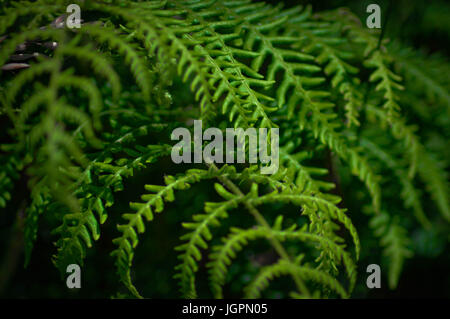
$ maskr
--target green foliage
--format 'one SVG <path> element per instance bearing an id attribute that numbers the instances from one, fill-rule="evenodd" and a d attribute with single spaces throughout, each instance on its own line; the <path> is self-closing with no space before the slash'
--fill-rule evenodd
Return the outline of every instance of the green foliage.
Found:
<path id="1" fill-rule="evenodd" d="M 384 248 L 383 253 L 389 260 L 389 278 L 388 282 L 391 289 L 394 289 L 397 285 L 403 265 L 405 259 L 412 257 L 412 252 L 408 249 L 409 241 L 408 237 L 406 235 L 406 231 L 403 227 L 399 225 L 397 219 L 390 221 L 390 217 L 386 214 L 380 214 L 372 219 L 370 226 L 376 230 L 374 232 L 376 236 L 381 238 L 380 243 Z"/>
<path id="2" fill-rule="evenodd" d="M 133 297 L 142 297 L 133 281 L 133 264 L 140 242 L 160 240 L 147 236 L 149 223 L 158 223 L 153 213 L 178 214 L 176 223 L 184 229 L 175 248 L 179 264 L 170 266 L 183 298 L 200 297 L 198 281 L 206 280 L 214 297 L 225 298 L 230 290 L 234 265 L 253 277 L 239 290 L 248 298 L 264 297 L 272 284 L 288 276 L 292 282 L 283 296 L 298 298 L 350 297 L 358 280 L 357 265 L 370 247 L 361 238 L 377 238 L 391 289 L 396 289 L 406 260 L 412 257 L 411 232 L 422 227 L 428 231 L 439 226 L 445 236 L 450 218 L 448 195 L 448 130 L 450 105 L 448 61 L 437 53 L 431 56 L 398 42 L 379 41 L 380 35 L 362 25 L 359 18 L 346 9 L 313 13 L 311 6 L 287 8 L 247 0 L 101 1 L 80 1 L 84 23 L 78 30 L 53 25 L 71 1 L 6 2 L 0 13 L 0 65 L 12 67 L 18 50 L 31 55 L 24 70 L 1 69 L 0 116 L 5 128 L 1 143 L 0 170 L 0 207 L 12 213 L 15 195 L 25 202 L 25 266 L 32 262 L 32 251 L 43 222 L 52 228 L 51 237 L 56 246 L 52 261 L 63 276 L 69 263 L 82 264 L 99 240 L 112 242 L 110 255 L 117 277 Z M 232 165 L 175 165 L 170 162 L 172 128 L 190 125 L 193 119 L 201 119 L 206 127 L 280 128 L 280 167 L 275 175 L 261 175 L 258 164 Z M 277 255 L 275 262 L 249 267 L 248 253 L 261 254 L 261 246 Z M 137 196 L 125 200 L 121 195 L 136 182 L 142 183 Z M 14 192 L 21 178 L 30 192 L 23 196 Z M 366 234 L 367 219 L 362 213 L 368 213 L 373 234 Z M 182 199 L 189 208 L 172 209 Z M 202 278 L 199 271 L 207 269 L 207 278 Z M 150 180 L 138 180 L 150 173 Z M 153 263 L 149 253 L 147 264 Z"/>

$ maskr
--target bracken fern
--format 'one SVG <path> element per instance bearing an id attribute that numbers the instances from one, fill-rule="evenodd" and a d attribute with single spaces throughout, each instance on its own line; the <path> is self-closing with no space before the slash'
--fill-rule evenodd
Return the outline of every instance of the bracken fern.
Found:
<path id="1" fill-rule="evenodd" d="M 0 176 L 0 207 L 8 209 L 18 180 L 25 177 L 30 192 L 25 206 L 25 265 L 29 264 L 42 217 L 55 226 L 52 233 L 56 247 L 52 261 L 63 275 L 71 263 L 82 264 L 92 246 L 101 238 L 110 218 L 117 222 L 111 255 L 118 277 L 134 297 L 142 297 L 133 283 L 132 263 L 142 236 L 155 213 L 162 213 L 180 196 L 189 196 L 195 185 L 214 185 L 215 192 L 202 208 L 182 223 L 184 232 L 175 248 L 179 259 L 173 271 L 183 297 L 197 298 L 198 273 L 206 270 L 213 297 L 223 298 L 230 279 L 230 267 L 252 242 L 263 242 L 278 256 L 272 264 L 258 266 L 242 291 L 244 297 L 259 298 L 274 280 L 285 275 L 292 278 L 291 298 L 350 297 L 357 280 L 357 266 L 360 256 L 367 256 L 369 247 L 361 243 L 362 219 L 375 231 L 366 235 L 377 239 L 387 261 L 390 287 L 396 288 L 405 260 L 411 257 L 410 236 L 416 222 L 427 230 L 444 221 L 447 228 L 450 218 L 446 172 L 446 138 L 441 136 L 447 127 L 450 107 L 448 61 L 437 55 L 429 57 L 397 42 L 379 41 L 379 33 L 369 30 L 347 9 L 313 13 L 311 6 L 287 8 L 247 0 L 103 1 L 80 1 L 84 22 L 78 30 L 63 27 L 65 7 L 74 1 L 7 2 L 0 12 L 0 45 L 1 85 L 0 96 L 3 131 Z M 275 175 L 261 175 L 257 164 L 181 166 L 176 173 L 164 172 L 141 186 L 140 200 L 132 200 L 119 218 L 111 215 L 119 192 L 125 190 L 128 180 L 166 162 L 171 151 L 170 129 L 191 124 L 193 119 L 201 119 L 209 127 L 280 128 L 280 167 Z M 19 53 L 31 54 L 25 64 L 15 64 Z M 359 194 L 345 199 L 343 188 Z M 247 216 L 254 223 L 232 224 Z M 361 181 L 366 190 L 355 190 Z M 370 223 L 362 216 L 369 213 Z"/>

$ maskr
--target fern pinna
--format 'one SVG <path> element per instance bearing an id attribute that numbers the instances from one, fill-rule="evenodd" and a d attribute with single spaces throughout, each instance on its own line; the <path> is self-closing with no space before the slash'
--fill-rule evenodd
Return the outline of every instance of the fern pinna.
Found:
<path id="1" fill-rule="evenodd" d="M 174 207 L 181 197 L 186 211 L 168 220 L 182 225 L 183 233 L 174 248 L 179 260 L 171 269 L 183 298 L 207 296 L 203 283 L 208 282 L 210 295 L 219 298 L 238 295 L 248 298 L 275 296 L 299 298 L 351 297 L 356 283 L 365 281 L 356 271 L 365 265 L 372 251 L 380 251 L 380 263 L 387 268 L 389 287 L 396 289 L 404 263 L 413 256 L 412 232 L 432 232 L 445 240 L 450 220 L 447 173 L 448 148 L 446 142 L 450 105 L 449 82 L 448 61 L 437 55 L 430 56 L 385 38 L 380 42 L 380 32 L 368 29 L 348 9 L 314 12 L 310 6 L 286 7 L 247 0 L 101 1 L 2 1 L 0 24 L 0 95 L 3 130 L 0 175 L 0 205 L 8 216 L 19 206 L 15 189 L 25 182 L 29 193 L 24 200 L 25 265 L 32 263 L 33 246 L 40 233 L 49 233 L 56 246 L 52 260 L 63 276 L 69 264 L 83 264 L 98 242 L 110 241 L 110 263 L 115 265 L 116 278 L 128 289 L 125 296 L 146 297 L 140 291 L 152 291 L 145 282 L 134 282 L 133 264 L 140 242 L 160 240 L 147 232 L 150 225 L 180 211 Z M 170 130 L 180 126 L 191 127 L 192 119 L 201 119 L 206 127 L 280 128 L 280 168 L 275 175 L 261 175 L 257 164 L 208 164 L 176 165 L 169 162 L 171 149 Z M 65 26 L 66 8 L 69 3 L 79 3 L 83 21 L 80 28 L 69 29 Z M 123 207 L 121 194 L 140 180 L 139 193 Z M 288 291 L 269 288 L 286 277 L 291 279 Z M 269 253 L 269 262 L 256 262 L 249 259 Z M 237 288 L 230 282 L 245 275 L 244 283 Z M 152 265 L 151 253 L 145 262 Z"/>

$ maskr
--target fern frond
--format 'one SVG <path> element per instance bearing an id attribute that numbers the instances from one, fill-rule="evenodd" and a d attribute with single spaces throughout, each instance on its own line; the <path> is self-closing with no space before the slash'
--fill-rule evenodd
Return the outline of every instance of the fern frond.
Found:
<path id="1" fill-rule="evenodd" d="M 297 187 L 304 187 L 304 190 L 309 190 L 319 195 L 322 191 L 327 191 L 335 187 L 335 185 L 331 183 L 319 180 L 313 178 L 312 175 L 325 175 L 328 171 L 325 169 L 316 168 L 312 167 L 308 167 L 301 164 L 303 159 L 308 156 L 306 152 L 302 151 L 291 155 L 292 145 L 287 145 L 280 149 L 280 164 L 286 167 L 295 171 L 296 175 L 297 176 L 293 177 L 294 183 Z M 321 196 L 330 195 L 328 194 L 324 194 Z"/>
<path id="2" fill-rule="evenodd" d="M 11 192 L 13 189 L 15 180 L 17 180 L 20 176 L 20 171 L 23 165 L 21 159 L 13 154 L 11 155 L 5 155 L 0 157 L 1 164 L 0 165 L 0 208 L 5 208 L 8 202 L 12 196 Z"/>
<path id="3" fill-rule="evenodd" d="M 352 174 L 358 177 L 366 186 L 372 198 L 372 202 L 377 212 L 380 208 L 381 192 L 378 182 L 379 178 L 367 162 L 367 160 L 356 147 L 349 147 L 343 138 L 342 139 L 335 130 L 325 126 L 324 127 L 312 128 L 316 138 L 317 138 L 324 144 L 337 153 L 350 167 Z"/>
<path id="4" fill-rule="evenodd" d="M 271 193 L 250 199 L 247 201 L 256 206 L 274 202 L 287 202 L 295 205 L 302 206 L 306 208 L 304 212 L 310 214 L 308 213 L 319 211 L 327 215 L 330 219 L 334 219 L 342 223 L 351 234 L 355 247 L 357 259 L 359 258 L 360 246 L 359 238 L 356 230 L 350 219 L 346 215 L 344 209 L 340 209 L 332 203 L 318 197 L 291 192 L 283 191 L 279 193 L 275 191 Z"/>
<path id="5" fill-rule="evenodd" d="M 115 99 L 117 99 L 119 95 L 121 90 L 121 86 L 120 79 L 117 73 L 114 69 L 107 57 L 93 52 L 94 48 L 89 44 L 85 46 L 73 46 L 69 45 L 65 46 L 61 46 L 58 50 L 65 56 L 73 56 L 80 60 L 84 62 L 89 61 L 94 72 L 99 75 L 104 77 L 112 87 L 112 94 Z"/>
<path id="6" fill-rule="evenodd" d="M 86 252 L 86 248 L 90 248 L 93 242 L 100 238 L 99 226 L 105 222 L 108 216 L 106 212 L 107 207 L 113 206 L 114 201 L 113 192 L 123 191 L 123 180 L 132 175 L 136 171 L 146 167 L 150 163 L 160 156 L 167 155 L 170 149 L 167 145 L 151 145 L 133 150 L 125 147 L 127 143 L 135 142 L 138 137 L 147 133 L 151 129 L 148 124 L 127 130 L 125 134 L 119 136 L 101 152 L 97 153 L 95 157 L 81 174 L 74 193 L 81 200 L 81 212 L 63 215 L 63 224 L 53 231 L 60 237 L 57 243 L 58 250 L 54 258 L 54 262 L 57 268 L 64 274 L 66 265 L 76 261 L 82 265 Z M 112 154 L 124 150 L 128 153 L 128 158 L 120 158 L 110 164 Z"/>
<path id="7" fill-rule="evenodd" d="M 356 268 L 349 254 L 342 249 L 342 247 L 326 237 L 319 236 L 305 231 L 304 229 L 296 230 L 296 224 L 285 230 L 277 229 L 281 227 L 282 219 L 281 215 L 276 221 L 280 224 L 275 224 L 272 229 L 267 229 L 263 227 L 259 227 L 248 229 L 231 228 L 229 236 L 222 239 L 223 244 L 213 247 L 213 251 L 210 255 L 210 261 L 207 265 L 210 269 L 210 280 L 212 289 L 216 298 L 223 298 L 222 291 L 222 286 L 224 285 L 227 274 L 227 268 L 231 263 L 232 258 L 236 258 L 236 253 L 243 249 L 248 242 L 260 238 L 264 238 L 268 239 L 274 236 L 281 241 L 292 239 L 301 241 L 306 243 L 311 242 L 317 242 L 322 249 L 327 250 L 329 249 L 336 264 L 343 262 L 348 276 L 351 282 L 350 286 L 353 287 L 356 277 Z"/>
<path id="8" fill-rule="evenodd" d="M 419 174 L 422 180 L 426 183 L 426 187 L 431 196 L 435 201 L 443 217 L 448 221 L 450 221 L 450 215 L 449 196 L 448 198 L 449 190 L 448 175 L 446 171 L 442 168 L 442 164 L 437 160 L 430 154 L 426 152 L 422 152 L 419 158 L 419 169 L 418 167 Z"/>
<path id="9" fill-rule="evenodd" d="M 366 139 L 361 139 L 361 144 L 380 160 L 384 162 L 397 176 L 402 186 L 402 191 L 400 194 L 403 199 L 406 208 L 412 208 L 417 219 L 424 227 L 428 228 L 432 227 L 431 226 L 430 222 L 426 216 L 421 205 L 420 194 L 413 184 L 410 178 L 394 158 L 384 151 L 379 147 L 372 142 Z"/>
<path id="10" fill-rule="evenodd" d="M 245 289 L 245 298 L 249 298 L 254 299 L 259 298 L 263 290 L 267 288 L 273 279 L 288 274 L 297 274 L 303 278 L 313 281 L 328 287 L 343 298 L 347 298 L 348 294 L 337 280 L 324 272 L 318 270 L 281 260 L 277 263 L 269 266 L 263 267 L 257 277 Z"/>
<path id="11" fill-rule="evenodd" d="M 128 222 L 127 224 L 119 225 L 116 228 L 123 234 L 112 242 L 118 246 L 111 254 L 116 257 L 116 261 L 117 271 L 122 281 L 136 296 L 140 296 L 131 282 L 130 273 L 130 269 L 132 262 L 134 253 L 134 249 L 138 243 L 138 233 L 142 233 L 145 231 L 144 218 L 148 221 L 153 220 L 153 210 L 159 214 L 164 208 L 164 201 L 169 202 L 174 201 L 174 190 L 184 190 L 190 187 L 191 184 L 199 181 L 203 178 L 208 178 L 208 171 L 192 171 L 184 176 L 177 178 L 169 175 L 165 177 L 166 186 L 150 185 L 146 185 L 145 189 L 152 192 L 141 196 L 145 203 L 133 202 L 129 206 L 137 212 L 122 215 Z"/>
<path id="12" fill-rule="evenodd" d="M 450 78 L 448 77 L 449 65 L 443 58 L 436 55 L 429 56 L 425 56 L 422 54 L 413 53 L 412 49 L 405 47 L 401 47 L 400 43 L 393 43 L 392 45 L 388 46 L 389 54 L 394 60 L 394 64 L 399 73 L 403 74 L 406 83 L 412 92 L 417 91 L 420 87 L 420 92 L 425 89 L 424 93 L 428 99 L 438 101 L 446 105 L 448 111 L 450 107 L 450 95 L 448 91 L 448 88 L 450 84 Z"/>
<path id="13" fill-rule="evenodd" d="M 208 246 L 207 241 L 211 240 L 212 236 L 209 228 L 212 226 L 217 226 L 221 223 L 217 220 L 226 218 L 228 216 L 227 211 L 237 207 L 239 202 L 244 198 L 234 197 L 225 202 L 219 203 L 205 203 L 205 214 L 193 215 L 193 222 L 189 223 L 183 223 L 183 227 L 191 231 L 180 238 L 182 240 L 187 242 L 175 248 L 176 250 L 184 252 L 178 258 L 183 262 L 176 267 L 177 273 L 174 278 L 179 278 L 182 293 L 185 298 L 196 298 L 196 295 L 194 279 L 194 274 L 198 269 L 197 263 L 201 258 L 200 248 L 206 249 Z"/>
<path id="14" fill-rule="evenodd" d="M 147 101 L 150 97 L 152 82 L 148 68 L 145 64 L 143 58 L 138 53 L 136 48 L 135 48 L 120 36 L 118 32 L 112 28 L 93 26 L 89 26 L 89 25 L 79 29 L 79 32 L 93 37 L 98 40 L 99 43 L 107 43 L 110 48 L 119 52 L 124 57 L 125 61 L 129 66 L 132 73 L 143 94 L 143 98 Z"/>
<path id="15" fill-rule="evenodd" d="M 194 71 L 203 75 L 195 77 L 190 87 L 197 92 L 196 97 L 197 101 L 203 95 L 201 103 L 203 109 L 208 103 L 213 103 L 225 94 L 222 111 L 230 114 L 229 121 L 233 120 L 235 113 L 237 117 L 235 127 L 242 126 L 247 127 L 252 122 L 261 118 L 261 125 L 269 128 L 273 125 L 265 113 L 271 109 L 262 104 L 261 100 L 272 100 L 269 97 L 253 91 L 252 87 L 268 86 L 273 82 L 263 80 L 261 76 L 237 60 L 236 57 L 255 57 L 256 53 L 235 48 L 226 44 L 237 38 L 235 34 L 220 34 L 213 28 L 214 24 L 210 23 L 198 26 L 184 25 L 177 19 L 167 17 L 186 13 L 187 9 L 183 6 L 182 11 L 176 10 L 171 11 L 151 10 L 145 10 L 145 16 L 134 11 L 125 11 L 121 8 L 107 7 L 109 12 L 125 17 L 129 21 L 140 21 L 136 26 L 140 34 L 146 34 L 145 43 L 147 47 L 152 42 L 160 43 L 158 47 L 154 45 L 150 47 L 150 54 L 161 57 L 164 51 L 174 58 L 178 58 L 177 53 L 181 54 L 181 59 L 178 65 L 178 72 L 184 71 L 185 82 Z M 202 16 L 192 11 L 187 15 L 187 19 L 203 20 Z M 157 27 L 166 30 L 162 35 L 153 25 L 155 22 Z M 230 27 L 237 24 L 236 22 L 228 21 Z M 194 45 L 195 54 L 189 53 Z M 185 33 L 191 33 L 191 37 L 185 37 Z M 215 91 L 214 95 L 210 94 L 211 90 Z M 242 69 L 249 75 L 243 74 Z M 161 50 L 155 53 L 156 49 Z"/>
<path id="16" fill-rule="evenodd" d="M 324 71 L 328 76 L 332 76 L 331 81 L 332 87 L 337 89 L 339 93 L 343 96 L 345 103 L 344 107 L 346 111 L 347 122 L 347 126 L 355 125 L 359 125 L 358 114 L 363 102 L 362 95 L 358 90 L 360 80 L 354 76 L 360 71 L 346 61 L 352 58 L 354 54 L 348 51 L 342 50 L 338 46 L 346 41 L 336 31 L 334 25 L 330 23 L 314 22 L 309 19 L 305 19 L 305 15 L 301 15 L 288 21 L 288 26 L 292 34 L 302 39 L 301 44 L 295 45 L 305 52 L 314 56 L 316 61 L 320 64 L 324 66 Z"/>
<path id="17" fill-rule="evenodd" d="M 40 217 L 45 211 L 47 206 L 50 202 L 50 198 L 48 194 L 48 189 L 44 187 L 42 188 L 37 188 L 37 191 L 32 192 L 31 196 L 32 198 L 32 202 L 26 210 L 26 214 L 24 226 L 25 250 L 25 254 L 24 267 L 28 266 L 30 262 L 35 240 L 36 240 L 38 231 L 38 222 Z"/>
<path id="18" fill-rule="evenodd" d="M 380 245 L 384 247 L 383 254 L 388 258 L 389 264 L 389 285 L 390 289 L 396 289 L 398 282 L 403 266 L 405 259 L 412 257 L 412 251 L 408 248 L 409 244 L 409 240 L 406 234 L 406 230 L 394 219 L 390 219 L 386 212 L 372 218 L 370 225 L 373 228 L 376 235 L 381 238 Z"/>
<path id="19" fill-rule="evenodd" d="M 398 103 L 399 98 L 395 91 L 405 89 L 399 82 L 403 79 L 397 75 L 386 66 L 386 63 L 381 52 L 375 51 L 369 59 L 365 61 L 365 66 L 377 69 L 370 75 L 369 81 L 374 82 L 380 81 L 379 82 L 374 90 L 379 91 L 384 91 L 384 96 L 385 102 L 382 107 L 387 110 L 389 118 L 398 117 L 398 112 L 400 111 L 400 107 Z"/>
<path id="20" fill-rule="evenodd" d="M 420 177 L 427 184 L 427 189 L 436 201 L 439 209 L 444 218 L 449 219 L 450 216 L 448 199 L 445 194 L 448 193 L 448 184 L 446 181 L 446 173 L 432 157 L 422 144 L 418 140 L 412 128 L 408 127 L 402 120 L 394 120 L 392 127 L 394 137 L 404 139 L 406 143 L 406 145 L 410 147 L 411 157 L 410 161 L 412 162 L 409 170 L 408 177 L 411 179 L 415 170 L 415 165 L 418 165 L 417 169 Z M 384 120 L 384 114 L 369 106 L 368 111 L 381 119 Z"/>
<path id="21" fill-rule="evenodd" d="M 347 33 L 347 38 L 357 43 L 365 45 L 364 52 L 364 66 L 375 69 L 368 81 L 378 83 L 374 90 L 384 92 L 384 101 L 383 108 L 387 111 L 389 119 L 399 116 L 400 107 L 398 103 L 399 99 L 396 92 L 405 88 L 399 83 L 402 79 L 389 68 L 390 56 L 384 53 L 385 48 L 379 46 L 380 44 L 374 30 L 365 27 L 354 14 L 344 9 L 318 15 L 320 18 L 329 21 L 332 15 L 338 18 L 338 24 L 343 33 Z"/>

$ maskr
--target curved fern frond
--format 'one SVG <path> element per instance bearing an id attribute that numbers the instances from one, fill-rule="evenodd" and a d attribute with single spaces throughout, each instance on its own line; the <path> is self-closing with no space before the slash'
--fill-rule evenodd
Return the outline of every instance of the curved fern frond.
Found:
<path id="1" fill-rule="evenodd" d="M 73 193 L 81 200 L 81 211 L 63 215 L 63 224 L 53 231 L 60 237 L 57 243 L 58 250 L 54 258 L 55 265 L 63 274 L 68 264 L 76 262 L 82 265 L 86 252 L 86 248 L 91 247 L 93 242 L 99 239 L 100 235 L 99 226 L 104 224 L 108 216 L 106 209 L 114 204 L 113 192 L 123 191 L 123 180 L 132 175 L 137 171 L 142 169 L 161 156 L 167 155 L 170 149 L 167 145 L 151 145 L 133 150 L 125 146 L 130 143 L 135 142 L 138 137 L 147 133 L 152 128 L 147 125 L 127 130 L 125 134 L 119 136 L 101 152 L 97 153 L 92 161 L 81 174 L 76 188 Z M 111 161 L 113 154 L 121 150 L 126 150 L 129 156 L 120 158 L 110 163 L 104 163 Z"/>
<path id="2" fill-rule="evenodd" d="M 260 297 L 263 290 L 267 288 L 272 280 L 278 277 L 288 274 L 297 274 L 303 278 L 307 279 L 326 286 L 343 298 L 347 298 L 348 294 L 337 280 L 326 273 L 318 270 L 281 260 L 277 263 L 269 266 L 263 267 L 257 277 L 245 289 L 245 298 L 255 299 Z"/>
<path id="3" fill-rule="evenodd" d="M 296 224 L 284 230 L 280 229 L 282 221 L 282 216 L 279 216 L 276 223 L 271 230 L 263 227 L 259 227 L 248 229 L 231 228 L 229 236 L 222 239 L 223 245 L 214 246 L 210 255 L 210 262 L 206 265 L 209 267 L 210 279 L 212 289 L 216 298 L 223 298 L 222 291 L 222 286 L 224 285 L 227 274 L 227 267 L 232 263 L 231 259 L 236 257 L 236 253 L 242 250 L 245 245 L 249 242 L 261 238 L 270 238 L 274 236 L 281 241 L 292 240 L 298 240 L 306 243 L 313 242 L 317 242 L 322 249 L 329 250 L 334 262 L 337 264 L 343 263 L 350 281 L 350 287 L 354 285 L 356 278 L 356 268 L 349 254 L 343 250 L 343 248 L 328 238 L 316 235 L 308 232 L 303 229 L 296 230 Z"/>
<path id="4" fill-rule="evenodd" d="M 178 258 L 183 262 L 175 268 L 179 273 L 174 276 L 180 279 L 180 285 L 183 296 L 187 298 L 196 298 L 194 278 L 194 274 L 198 269 L 197 263 L 201 258 L 200 248 L 206 249 L 208 246 L 207 241 L 211 240 L 212 236 L 209 228 L 212 226 L 216 226 L 220 225 L 218 220 L 226 218 L 228 216 L 227 211 L 237 207 L 239 202 L 245 199 L 243 198 L 236 197 L 221 203 L 205 203 L 205 214 L 193 215 L 193 222 L 187 223 L 183 223 L 183 227 L 191 231 L 180 238 L 182 240 L 188 242 L 176 247 L 176 250 L 184 252 Z"/>
<path id="5" fill-rule="evenodd" d="M 154 218 L 153 211 L 160 213 L 164 207 L 164 201 L 169 202 L 174 201 L 174 190 L 185 190 L 189 188 L 191 184 L 199 181 L 203 178 L 209 177 L 208 171 L 194 171 L 178 178 L 171 176 L 165 176 L 165 186 L 151 185 L 146 185 L 145 190 L 153 192 L 141 196 L 143 203 L 135 202 L 130 203 L 130 207 L 137 212 L 122 215 L 128 222 L 127 224 L 119 225 L 116 228 L 123 234 L 112 242 L 118 246 L 111 254 L 116 257 L 116 261 L 117 271 L 120 276 L 122 281 L 136 296 L 140 296 L 136 289 L 131 282 L 130 269 L 134 254 L 134 249 L 138 243 L 138 233 L 142 233 L 145 231 L 144 220 L 150 221 Z"/>

